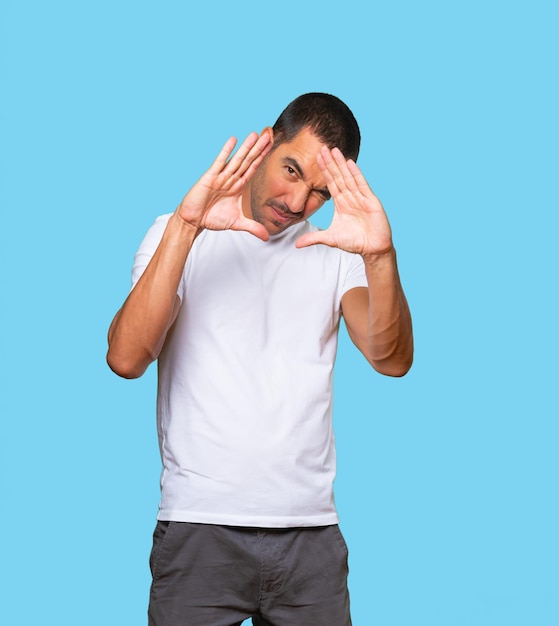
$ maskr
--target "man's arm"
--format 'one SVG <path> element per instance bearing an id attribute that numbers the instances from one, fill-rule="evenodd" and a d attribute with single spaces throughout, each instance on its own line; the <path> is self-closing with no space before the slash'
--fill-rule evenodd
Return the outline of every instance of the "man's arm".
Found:
<path id="1" fill-rule="evenodd" d="M 351 160 L 346 161 L 340 150 L 323 148 L 318 158 L 318 163 L 325 177 L 334 202 L 334 218 L 328 230 L 303 235 L 296 244 L 300 247 L 321 243 L 361 255 L 364 261 L 368 287 L 351 289 L 342 297 L 342 311 L 350 337 L 374 368 L 381 373 L 390 376 L 403 376 L 410 369 L 413 358 L 413 337 L 410 311 L 400 281 L 389 222 L 381 204 L 368 185 L 356 164 Z"/>
<path id="2" fill-rule="evenodd" d="M 109 348 L 107 354 L 107 361 L 111 369 L 120 376 L 127 378 L 137 378 L 143 374 L 151 362 L 157 358 L 162 348 L 168 331 L 175 319 L 180 307 L 180 300 L 177 294 L 178 287 L 186 260 L 196 236 L 196 231 L 181 221 L 175 212 L 170 218 L 160 243 L 145 270 L 112 322 L 108 334 Z"/>
<path id="3" fill-rule="evenodd" d="M 411 367 L 413 356 L 413 338 L 410 312 L 398 275 L 395 250 L 393 249 L 384 255 L 364 257 L 368 288 L 356 288 L 349 291 L 342 297 L 342 311 L 348 332 L 352 340 L 375 369 L 380 373 L 391 376 L 404 376 Z"/>
<path id="4" fill-rule="evenodd" d="M 109 329 L 107 361 L 112 370 L 124 378 L 137 378 L 143 374 L 151 362 L 159 356 L 169 329 L 177 316 L 180 306 L 177 290 L 187 258 L 197 234 L 206 228 L 213 230 L 245 230 L 266 241 L 269 236 L 264 226 L 243 216 L 241 194 L 245 184 L 254 173 L 271 147 L 270 136 L 266 133 L 259 138 L 256 133 L 251 133 L 232 158 L 230 157 L 236 143 L 234 138 L 229 139 L 210 168 L 186 195 L 168 223 L 160 243 L 144 272 L 113 320 Z"/>

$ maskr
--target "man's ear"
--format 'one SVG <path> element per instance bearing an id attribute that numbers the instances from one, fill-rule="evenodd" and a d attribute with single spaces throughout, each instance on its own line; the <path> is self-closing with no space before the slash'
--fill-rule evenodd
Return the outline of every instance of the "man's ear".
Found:
<path id="1" fill-rule="evenodd" d="M 268 126 L 267 126 L 261 131 L 260 136 L 267 134 L 269 135 L 272 145 L 273 147 L 274 139 L 274 135 L 272 127 Z"/>

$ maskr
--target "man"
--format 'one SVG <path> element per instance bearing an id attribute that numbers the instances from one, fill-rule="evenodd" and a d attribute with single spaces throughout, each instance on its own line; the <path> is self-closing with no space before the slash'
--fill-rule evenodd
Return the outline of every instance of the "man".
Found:
<path id="1" fill-rule="evenodd" d="M 410 314 L 399 279 L 390 227 L 384 210 L 355 163 L 361 138 L 354 116 L 344 103 L 329 94 L 311 93 L 299 97 L 286 108 L 273 127 L 250 135 L 233 155 L 235 138 L 229 139 L 208 171 L 189 191 L 173 214 L 158 218 L 141 245 L 135 259 L 132 290 L 109 329 L 108 364 L 117 374 L 129 378 L 140 377 L 151 362 L 158 358 L 158 432 L 163 465 L 162 494 L 150 563 L 153 577 L 148 620 L 151 626 L 239 626 L 246 618 L 261 626 L 344 626 L 351 625 L 347 587 L 347 550 L 339 529 L 332 493 L 335 470 L 331 386 L 339 323 L 342 314 L 351 339 L 375 369 L 389 376 L 403 376 L 412 364 L 413 345 Z M 334 218 L 329 229 L 320 232 L 306 220 L 331 197 L 334 203 Z"/>

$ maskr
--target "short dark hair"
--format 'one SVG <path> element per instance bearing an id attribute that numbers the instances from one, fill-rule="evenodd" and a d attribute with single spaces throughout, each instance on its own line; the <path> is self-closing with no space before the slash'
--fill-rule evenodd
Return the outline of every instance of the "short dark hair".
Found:
<path id="1" fill-rule="evenodd" d="M 274 146 L 292 141 L 299 132 L 305 128 L 310 130 L 326 145 L 330 148 L 338 147 L 346 158 L 357 159 L 360 145 L 360 132 L 356 119 L 347 105 L 337 97 L 326 93 L 308 93 L 300 96 L 291 102 L 280 115 L 273 127 L 274 137 Z"/>

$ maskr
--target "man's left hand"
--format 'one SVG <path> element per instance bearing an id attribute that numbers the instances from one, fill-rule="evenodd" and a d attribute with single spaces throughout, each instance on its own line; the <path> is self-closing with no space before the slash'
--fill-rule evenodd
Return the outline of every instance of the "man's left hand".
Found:
<path id="1" fill-rule="evenodd" d="M 391 229 L 385 212 L 381 203 L 371 189 L 354 160 L 346 160 L 338 148 L 331 149 L 323 146 L 317 158 L 317 162 L 326 179 L 326 183 L 334 203 L 334 215 L 331 225 L 325 230 L 305 234 L 297 240 L 296 246 L 300 248 L 316 244 L 323 244 L 363 255 L 382 255 L 392 250 Z"/>

